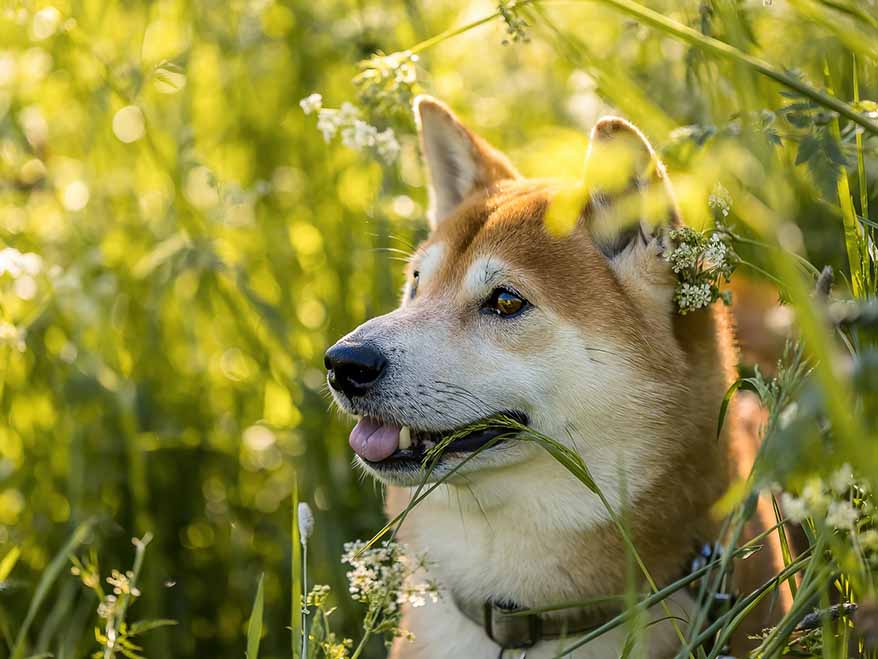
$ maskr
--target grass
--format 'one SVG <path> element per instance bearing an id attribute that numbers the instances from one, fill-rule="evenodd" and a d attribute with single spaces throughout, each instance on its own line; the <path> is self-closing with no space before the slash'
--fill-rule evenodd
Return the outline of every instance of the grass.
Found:
<path id="1" fill-rule="evenodd" d="M 314 58 L 263 83 L 271 53 L 345 24 L 347 10 L 294 14 L 278 3 L 265 15 L 239 22 L 265 31 L 258 63 L 237 46 L 246 29 L 214 39 L 211 16 L 181 18 L 196 49 L 145 65 L 146 54 L 113 62 L 109 45 L 93 43 L 89 15 L 41 46 L 5 23 L 0 26 L 24 62 L 44 51 L 67 68 L 71 86 L 52 77 L 45 92 L 24 89 L 0 115 L 3 156 L 0 205 L 9 218 L 28 217 L 23 229 L 0 231 L 1 242 L 53 253 L 85 283 L 65 294 L 59 284 L 27 303 L 1 288 L 3 328 L 28 330 L 25 354 L 11 337 L 0 342 L 0 408 L 6 421 L 0 452 L 17 470 L 0 495 L 0 630 L 10 659 L 165 656 L 319 657 L 336 651 L 377 657 L 381 631 L 345 598 L 304 615 L 302 597 L 311 580 L 344 589 L 344 575 L 335 558 L 342 539 L 374 531 L 377 503 L 361 504 L 362 486 L 349 476 L 337 479 L 348 455 L 329 437 L 322 402 L 307 383 L 329 338 L 321 313 L 350 324 L 374 312 L 360 297 L 390 302 L 396 287 L 380 263 L 349 252 L 350 239 L 372 243 L 371 234 L 407 227 L 401 214 L 389 227 L 370 206 L 349 199 L 381 187 L 389 204 L 406 209 L 411 171 L 370 169 L 309 133 L 287 135 L 283 153 L 246 151 L 292 129 L 285 118 L 261 124 L 277 83 L 324 66 L 327 91 L 354 77 L 356 52 L 314 41 Z M 813 285 L 828 261 L 838 273 L 835 297 L 866 310 L 878 293 L 875 235 L 878 85 L 875 2 L 792 0 L 777 7 L 713 0 L 700 5 L 609 0 L 519 0 L 463 24 L 451 13 L 422 15 L 407 2 L 397 50 L 409 50 L 449 90 L 482 78 L 467 56 L 454 61 L 455 48 L 483 48 L 482 36 L 505 21 L 520 19 L 533 43 L 511 43 L 493 63 L 541 77 L 547 104 L 528 92 L 487 88 L 495 104 L 521 108 L 523 133 L 570 94 L 555 82 L 586 73 L 600 97 L 653 133 L 680 186 L 685 216 L 699 227 L 710 223 L 704 200 L 719 179 L 734 199 L 732 238 L 746 269 L 775 284 L 795 318 L 796 337 L 774 374 L 739 378 L 725 396 L 716 426 L 720 435 L 729 404 L 742 388 L 756 390 L 769 415 L 754 472 L 718 503 L 725 554 L 669 586 L 655 583 L 625 526 L 625 510 L 612 510 L 581 456 L 561 442 L 503 417 L 488 422 L 507 431 L 480 450 L 505 440 L 534 442 L 603 503 L 625 543 L 628 562 L 650 587 L 617 594 L 626 609 L 580 639 L 568 639 L 558 659 L 613 630 L 626 629 L 624 656 L 637 657 L 648 608 L 663 607 L 680 640 L 679 658 L 715 659 L 757 606 L 788 588 L 794 604 L 777 626 L 764 632 L 752 657 L 849 657 L 878 658 L 878 643 L 865 632 L 874 620 L 857 616 L 878 602 L 874 493 L 878 490 L 878 332 L 865 321 L 833 326 Z M 70 172 L 57 170 L 31 110 L 70 97 L 71 116 L 101 116 L 104 123 L 78 132 L 94 141 L 60 143 L 55 151 L 78 155 L 99 218 L 138 218 L 100 226 L 92 238 L 88 222 L 69 222 L 81 235 L 52 238 L 55 197 L 67 201 Z M 733 560 L 746 560 L 771 533 L 781 541 L 784 569 L 711 620 L 708 607 L 730 576 Z M 355 86 L 376 105 L 362 108 L 367 119 L 405 134 L 404 103 L 422 84 L 393 82 L 393 70 L 378 93 L 361 77 Z M 136 541 L 132 567 L 117 595 L 108 590 L 92 550 L 100 546 L 114 565 L 129 560 L 130 546 L 112 540 L 111 524 L 84 513 L 109 510 L 123 528 L 155 530 L 157 542 Z M 121 156 L 100 146 L 109 122 L 102 104 L 147 107 L 145 138 Z M 437 460 L 454 435 L 430 450 L 410 503 L 366 543 L 363 553 L 394 537 L 410 512 L 480 452 L 431 483 Z M 181 559 L 168 548 L 180 535 L 193 555 L 181 582 L 210 581 L 226 569 L 236 586 L 215 597 L 166 585 Z M 739 540 L 759 493 L 771 488 L 776 525 L 745 544 Z M 213 517 L 229 524 L 167 522 L 179 512 L 161 501 L 176 486 L 178 504 L 205 499 Z M 149 81 L 177 70 L 196 92 L 185 106 L 149 91 Z M 98 183 L 130 168 L 152 187 L 134 190 L 132 205 Z M 805 547 L 792 547 L 783 499 L 806 504 Z M 317 535 L 303 544 L 297 518 L 298 503 L 308 500 L 324 512 Z M 309 644 L 307 618 L 328 634 L 335 603 L 344 637 L 363 632 L 346 650 L 328 636 Z M 698 585 L 697 606 L 690 619 L 674 619 L 667 598 Z M 227 177 L 200 190 L 189 162 L 195 153 Z M 855 466 L 863 485 L 832 489 L 833 473 L 845 462 Z M 274 190 L 265 196 L 234 186 L 242 167 Z M 261 226 L 261 243 L 233 218 L 249 203 Z M 860 513 L 853 528 L 836 528 L 827 520 L 844 503 Z M 234 98 L 212 74 L 219 69 L 255 99 Z M 182 356 L 204 342 L 215 352 L 192 369 Z M 107 3 L 108 20 L 137 22 L 141 14 Z M 59 525 L 48 534 L 45 521 L 65 507 L 73 511 Z M 219 565 L 202 562 L 214 542 L 225 552 Z M 176 147 L 215 131 L 219 144 Z M 64 305 L 79 294 L 84 311 L 71 320 Z M 169 209 L 163 223 L 150 220 L 155 198 Z M 241 428 L 223 435 L 238 416 L 269 432 Z M 207 629 L 221 629 L 225 640 L 207 650 Z M 539 611 L 583 606 L 590 602 L 556 602 Z M 283 169 L 300 150 L 299 175 Z M 85 588 L 65 576 L 73 561 Z M 53 175 L 29 182 L 45 161 Z M 20 511 L 13 489 L 38 512 Z M 376 50 L 370 33 L 354 49 Z M 358 191 L 335 207 L 339 189 Z M 111 284 L 119 291 L 105 300 L 98 291 Z M 401 242 L 416 241 L 415 231 L 403 228 Z M 308 210 L 285 226 L 291 208 Z M 314 196 L 298 191 L 309 177 Z M 236 113 L 229 127 L 221 121 L 225 111 Z M 129 42 L 145 44 L 146 28 Z M 183 612 L 176 628 L 166 616 Z M 400 111 L 389 119 L 376 109 Z"/>

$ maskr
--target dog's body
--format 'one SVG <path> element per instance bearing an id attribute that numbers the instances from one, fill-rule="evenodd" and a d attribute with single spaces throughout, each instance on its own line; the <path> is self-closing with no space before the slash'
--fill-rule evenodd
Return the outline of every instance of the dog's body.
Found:
<path id="1" fill-rule="evenodd" d="M 593 132 L 589 171 L 601 166 L 599 145 L 625 145 L 626 183 L 615 188 L 604 179 L 569 230 L 555 235 L 545 225 L 546 210 L 559 193 L 557 183 L 522 180 L 506 158 L 464 128 L 444 106 L 429 98 L 416 106 L 432 182 L 433 233 L 412 258 L 401 308 L 360 327 L 326 354 L 337 402 L 349 413 L 364 415 L 350 439 L 364 466 L 389 484 L 388 508 L 394 514 L 409 501 L 423 447 L 447 432 L 499 413 L 508 413 L 578 452 L 614 511 L 621 515 L 652 578 L 660 586 L 681 578 L 697 547 L 716 539 L 718 530 L 710 509 L 734 479 L 748 472 L 757 440 L 743 429 L 733 410 L 718 441 L 715 434 L 721 401 L 734 375 L 734 348 L 728 312 L 720 305 L 683 316 L 676 314 L 672 298 L 676 280 L 662 254 L 667 242 L 661 228 L 638 221 L 633 230 L 610 223 L 611 209 L 640 194 L 665 199 L 657 225 L 679 223 L 669 183 L 650 146 L 636 129 L 619 119 L 603 119 Z M 509 439 L 472 455 L 492 435 L 488 431 L 451 444 L 432 475 L 449 479 L 409 513 L 399 536 L 418 553 L 424 552 L 445 595 L 439 603 L 407 611 L 404 622 L 416 641 L 398 641 L 392 655 L 398 659 L 496 657 L 499 649 L 482 627 L 462 613 L 460 603 L 511 602 L 526 608 L 625 594 L 631 568 L 623 541 L 604 503 L 538 445 Z M 768 546 L 757 561 L 744 561 L 737 571 L 741 590 L 753 588 L 776 572 L 779 556 Z M 645 657 L 671 656 L 680 643 L 669 621 L 649 626 Z M 628 629 L 621 627 L 569 655 L 604 659 L 620 655 Z M 685 619 L 692 602 L 684 590 L 667 602 L 672 615 Z M 529 659 L 555 656 L 560 641 L 544 640 L 526 652 Z M 766 527 L 771 517 L 756 517 L 750 535 Z M 650 615 L 664 619 L 668 612 L 657 607 Z"/>

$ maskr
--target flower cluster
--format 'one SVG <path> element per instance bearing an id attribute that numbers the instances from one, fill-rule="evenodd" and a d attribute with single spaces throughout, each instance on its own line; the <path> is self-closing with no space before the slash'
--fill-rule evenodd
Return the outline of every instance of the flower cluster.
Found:
<path id="1" fill-rule="evenodd" d="M 728 191 L 721 183 L 717 182 L 714 186 L 714 188 L 708 199 L 708 206 L 712 209 L 722 218 L 727 218 L 730 212 L 731 206 L 731 196 Z"/>
<path id="2" fill-rule="evenodd" d="M 130 570 L 123 574 L 118 570 L 114 569 L 106 580 L 113 588 L 114 594 L 118 596 L 124 594 L 136 597 L 140 596 L 140 591 L 133 584 L 134 574 Z"/>
<path id="3" fill-rule="evenodd" d="M 424 559 L 414 561 L 406 554 L 402 545 L 389 541 L 383 542 L 380 546 L 366 549 L 362 540 L 345 544 L 345 553 L 341 560 L 352 568 L 347 574 L 349 589 L 353 599 L 382 609 L 384 615 L 390 617 L 399 616 L 400 605 L 408 603 L 415 607 L 424 606 L 428 599 L 434 602 L 438 601 L 438 588 L 434 582 L 416 582 L 413 577 L 424 565 Z"/>
<path id="4" fill-rule="evenodd" d="M 14 280 L 22 276 L 37 276 L 42 269 L 42 260 L 40 256 L 32 252 L 23 253 L 14 248 L 6 247 L 0 251 L 0 276 L 8 273 Z"/>
<path id="5" fill-rule="evenodd" d="M 516 0 L 501 0 L 498 4 L 498 11 L 506 26 L 508 37 L 502 41 L 502 45 L 507 45 L 511 42 L 523 42 L 527 43 L 531 40 L 527 33 L 527 29 L 529 25 L 525 19 L 521 17 Z"/>
<path id="6" fill-rule="evenodd" d="M 328 144 L 338 133 L 344 146 L 357 150 L 372 150 L 379 158 L 388 163 L 395 161 L 399 154 L 400 146 L 392 129 L 388 128 L 382 131 L 362 119 L 360 110 L 351 103 L 345 101 L 340 108 L 326 108 L 322 106 L 322 97 L 318 94 L 314 93 L 300 101 L 300 106 L 306 114 L 317 113 L 317 127 Z"/>
<path id="7" fill-rule="evenodd" d="M 434 582 L 416 578 L 427 568 L 423 557 L 414 560 L 407 555 L 402 544 L 387 540 L 379 546 L 367 548 L 366 543 L 360 540 L 345 544 L 341 562 L 351 568 L 347 573 L 350 594 L 353 599 L 366 605 L 367 609 L 363 619 L 363 627 L 366 637 L 372 634 L 384 634 L 390 639 L 400 637 L 413 640 L 412 634 L 400 628 L 403 604 L 418 607 L 438 601 L 439 589 Z M 339 639 L 330 629 L 329 619 L 335 608 L 330 605 L 331 589 L 325 585 L 315 585 L 303 600 L 308 613 L 307 643 L 303 647 L 302 656 L 309 656 L 308 645 L 317 649 L 323 659 L 348 659 L 353 644 L 350 639 Z M 361 647 L 352 654 L 357 658 Z"/>
<path id="8" fill-rule="evenodd" d="M 816 477 L 809 479 L 802 488 L 798 496 L 785 492 L 781 494 L 781 503 L 785 516 L 795 523 L 801 523 L 809 517 L 824 523 L 829 527 L 841 531 L 859 531 L 875 512 L 868 485 L 855 479 L 851 465 L 845 464 L 832 473 L 825 481 Z M 878 530 L 871 528 L 862 531 L 859 537 L 859 543 L 865 550 L 878 551 Z"/>
<path id="9" fill-rule="evenodd" d="M 354 77 L 353 82 L 357 88 L 359 101 L 363 107 L 369 108 L 379 115 L 390 117 L 399 116 L 407 119 L 413 99 L 416 93 L 418 56 L 409 51 L 403 51 L 386 55 L 379 53 L 359 63 L 360 72 Z"/>
<path id="10" fill-rule="evenodd" d="M 19 352 L 24 352 L 26 348 L 27 329 L 17 327 L 7 322 L 0 322 L 0 346 L 4 345 L 8 345 Z"/>
<path id="11" fill-rule="evenodd" d="M 738 261 L 728 234 L 719 230 L 712 232 L 708 237 L 687 227 L 682 227 L 671 231 L 668 235 L 674 247 L 667 252 L 665 257 L 678 279 L 678 283 L 674 296 L 678 311 L 682 315 L 708 306 L 721 297 L 726 304 L 730 302 L 729 292 L 720 292 L 720 283 L 729 281 Z"/>
<path id="12" fill-rule="evenodd" d="M 22 300 L 30 300 L 36 297 L 39 288 L 38 283 L 38 278 L 44 271 L 43 259 L 37 254 L 30 252 L 23 253 L 13 247 L 7 247 L 0 250 L 0 279 L 8 277 L 11 281 L 11 290 L 16 297 Z"/>
<path id="13" fill-rule="evenodd" d="M 16 316 L 20 319 L 24 312 L 22 305 L 37 298 L 40 288 L 40 281 L 52 273 L 47 272 L 43 260 L 37 253 L 23 252 L 11 247 L 0 248 L 0 309 L 5 309 L 7 318 L 0 321 L 0 346 L 9 346 L 21 353 L 26 347 L 27 328 L 16 325 Z M 7 295 L 11 296 L 8 306 L 3 298 Z"/>

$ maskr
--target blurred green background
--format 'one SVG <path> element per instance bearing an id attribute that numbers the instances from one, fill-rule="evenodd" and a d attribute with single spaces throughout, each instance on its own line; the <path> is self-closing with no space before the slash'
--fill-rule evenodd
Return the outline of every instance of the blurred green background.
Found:
<path id="1" fill-rule="evenodd" d="M 297 102 L 314 91 L 333 107 L 355 98 L 356 63 L 378 51 L 390 53 L 497 10 L 492 2 L 234 0 L 227 2 L 69 0 L 49 3 L 5 0 L 0 11 L 0 246 L 38 255 L 25 274 L 0 273 L 0 558 L 16 546 L 22 555 L 0 594 L 5 633 L 14 635 L 39 577 L 76 525 L 95 514 L 101 519 L 92 540 L 104 570 L 129 567 L 134 552 L 129 538 L 152 532 L 135 617 L 174 618 L 181 624 L 149 634 L 144 647 L 150 657 L 241 657 L 246 622 L 260 572 L 266 575 L 266 629 L 262 657 L 289 656 L 291 491 L 297 478 L 301 498 L 312 503 L 317 523 L 310 547 L 313 580 L 347 591 L 338 559 L 343 541 L 369 536 L 382 525 L 381 491 L 351 468 L 347 422 L 329 410 L 321 358 L 326 346 L 368 317 L 391 309 L 401 284 L 396 249 L 407 251 L 426 233 L 424 180 L 410 118 L 388 118 L 402 144 L 400 159 L 389 166 L 323 138 Z M 445 99 L 480 133 L 503 148 L 527 175 L 578 175 L 590 129 L 597 116 L 616 111 L 640 123 L 680 175 L 684 206 L 702 207 L 722 168 L 743 153 L 754 168 L 767 151 L 784 148 L 783 209 L 801 225 L 814 263 L 844 264 L 840 218 L 821 201 L 820 162 L 796 166 L 796 143 L 812 126 L 794 126 L 773 113 L 788 102 L 764 79 L 742 81 L 739 68 L 707 58 L 594 2 L 546 7 L 545 20 L 526 42 L 508 43 L 504 24 L 498 20 L 420 53 L 417 87 Z M 683 23 L 730 41 L 823 84 L 825 63 L 836 86 L 849 91 L 852 68 L 844 47 L 861 33 L 823 19 L 823 3 L 650 2 Z M 34 648 L 81 656 L 92 650 L 95 600 L 72 575 L 63 574 L 33 629 Z M 862 98 L 876 97 L 874 60 L 860 72 Z M 356 607 L 342 598 L 338 622 L 354 636 Z M 765 170 L 739 175 L 759 195 L 767 184 Z M 738 7 L 746 22 L 720 21 L 724 5 Z M 765 118 L 741 129 L 739 112 Z M 784 146 L 771 144 L 774 129 Z"/>

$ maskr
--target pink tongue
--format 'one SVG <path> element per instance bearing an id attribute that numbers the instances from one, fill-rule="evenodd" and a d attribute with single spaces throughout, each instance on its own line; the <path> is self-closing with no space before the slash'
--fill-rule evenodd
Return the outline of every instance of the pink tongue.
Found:
<path id="1" fill-rule="evenodd" d="M 349 444 L 357 455 L 370 462 L 379 462 L 391 456 L 399 448 L 399 439 L 400 427 L 388 424 L 383 424 L 370 417 L 362 417 L 350 433 Z"/>

